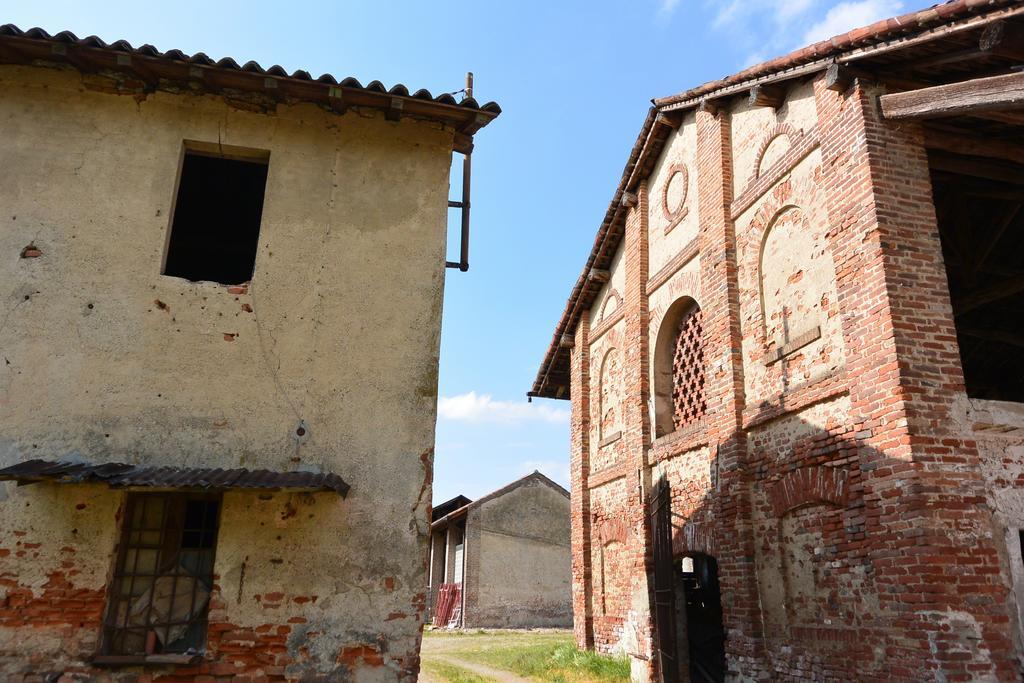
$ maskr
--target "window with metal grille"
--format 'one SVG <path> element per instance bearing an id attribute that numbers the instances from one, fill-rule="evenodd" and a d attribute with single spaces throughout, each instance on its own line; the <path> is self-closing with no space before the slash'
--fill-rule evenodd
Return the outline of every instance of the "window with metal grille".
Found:
<path id="1" fill-rule="evenodd" d="M 668 309 L 662 318 L 653 346 L 652 373 L 652 415 L 656 437 L 662 437 L 700 423 L 706 412 L 705 377 L 705 361 L 703 343 L 703 318 L 701 309 L 694 299 L 688 296 L 679 298 Z"/>
<path id="2" fill-rule="evenodd" d="M 199 653 L 205 648 L 207 607 L 213 584 L 213 569 L 221 499 L 215 495 L 169 494 L 130 494 L 129 496 L 104 628 L 104 654 L 144 657 L 148 655 Z"/>
<path id="3" fill-rule="evenodd" d="M 678 430 L 702 418 L 706 411 L 705 382 L 703 343 L 702 312 L 698 305 L 693 304 L 683 315 L 679 323 L 674 348 L 672 368 L 672 378 L 673 428 Z"/>

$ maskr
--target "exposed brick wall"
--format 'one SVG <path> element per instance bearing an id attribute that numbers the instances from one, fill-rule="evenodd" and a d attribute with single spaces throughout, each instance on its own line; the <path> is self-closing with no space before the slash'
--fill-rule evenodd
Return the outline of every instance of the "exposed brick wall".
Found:
<path id="1" fill-rule="evenodd" d="M 791 87 L 791 101 L 775 112 L 742 104 L 716 114 L 703 111 L 682 121 L 697 133 L 672 137 L 663 158 L 693 158 L 689 177 L 700 200 L 697 245 L 648 241 L 646 184 L 636 187 L 640 204 L 629 211 L 621 256 L 626 268 L 621 334 L 614 343 L 622 354 L 622 443 L 590 472 L 593 428 L 585 422 L 595 388 L 587 374 L 594 366 L 584 323 L 576 332 L 573 369 L 574 603 L 579 644 L 629 652 L 635 678 L 656 679 L 656 637 L 649 605 L 636 598 L 646 587 L 651 551 L 646 496 L 653 479 L 665 475 L 672 485 L 675 554 L 708 553 L 718 561 L 729 673 L 747 679 L 812 680 L 1017 680 L 1022 629 L 1012 587 L 1024 594 L 1024 571 L 1013 574 L 1011 563 L 1020 559 L 1014 524 L 1024 525 L 1024 496 L 1017 495 L 1024 449 L 998 456 L 1003 430 L 987 427 L 976 403 L 964 414 L 963 380 L 920 129 L 879 121 L 874 92 L 855 82 L 844 94 L 826 90 L 819 76 Z M 650 379 L 659 327 L 674 302 L 686 296 L 698 301 L 704 313 L 708 411 L 702 423 L 653 439 Z M 786 130 L 792 144 L 745 186 L 732 177 L 733 156 L 741 156 L 748 178 L 778 132 Z M 767 275 L 782 299 L 800 304 L 794 311 L 767 310 L 762 290 L 767 267 L 784 269 Z M 773 260 L 763 258 L 763 245 L 781 215 L 794 238 L 775 242 Z M 806 262 L 794 261 L 785 244 L 805 236 Z M 779 341 L 790 320 L 809 327 Z M 652 281 L 647 262 L 666 264 Z M 732 138 L 734 121 L 742 120 L 741 140 Z M 696 144 L 692 154 L 671 145 Z M 1024 429 L 1024 414 L 1009 429 Z"/>
<path id="2" fill-rule="evenodd" d="M 65 538 L 33 527 L 6 529 L 0 537 L 0 680 L 16 682 L 54 680 L 109 681 L 298 681 L 335 680 L 359 675 L 367 680 L 413 680 L 419 670 L 418 648 L 387 637 L 387 625 L 423 623 L 426 593 L 417 594 L 408 607 L 381 616 L 380 628 L 366 633 L 341 633 L 325 615 L 325 606 L 335 595 L 305 593 L 295 587 L 301 577 L 268 593 L 246 590 L 254 579 L 233 574 L 228 578 L 216 573 L 209 603 L 206 648 L 201 663 L 190 666 L 157 665 L 118 667 L 93 666 L 92 658 L 99 653 L 109 584 L 124 494 L 98 485 L 75 486 L 38 484 L 17 500 L 22 505 L 45 501 Z M 370 577 L 385 594 L 395 592 L 397 579 L 392 575 Z M 268 546 L 284 534 L 273 533 L 250 539 L 254 546 Z M 235 531 L 227 521 L 220 529 L 229 534 Z"/>

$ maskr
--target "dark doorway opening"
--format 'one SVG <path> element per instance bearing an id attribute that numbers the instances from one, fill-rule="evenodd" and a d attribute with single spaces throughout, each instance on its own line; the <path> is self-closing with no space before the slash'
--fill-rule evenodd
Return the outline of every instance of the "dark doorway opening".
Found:
<path id="1" fill-rule="evenodd" d="M 255 263 L 268 169 L 269 153 L 255 153 L 251 156 L 217 156 L 193 150 L 186 150 L 181 170 L 165 266 L 164 274 L 194 281 L 212 281 L 224 284 L 241 284 L 252 278 Z"/>
<path id="2" fill-rule="evenodd" d="M 701 553 L 682 558 L 679 567 L 680 599 L 676 602 L 680 620 L 685 619 L 684 625 L 688 650 L 690 681 L 716 683 L 724 681 L 726 672 L 725 637 L 717 561 L 712 557 Z"/>

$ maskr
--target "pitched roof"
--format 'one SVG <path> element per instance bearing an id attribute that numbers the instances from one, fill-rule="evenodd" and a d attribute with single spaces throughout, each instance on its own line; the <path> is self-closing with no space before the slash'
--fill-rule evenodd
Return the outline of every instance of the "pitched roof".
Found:
<path id="1" fill-rule="evenodd" d="M 570 346 L 561 344 L 563 337 L 573 334 L 582 314 L 593 302 L 603 285 L 602 280 L 590 277 L 593 270 L 608 268 L 623 237 L 626 210 L 621 203 L 624 193 L 633 189 L 649 172 L 659 156 L 672 128 L 664 114 L 697 107 L 703 102 L 741 94 L 758 84 L 783 81 L 823 71 L 836 61 L 845 62 L 910 48 L 916 44 L 943 39 L 957 32 L 976 29 L 995 21 L 1024 13 L 1022 0 L 951 0 L 942 4 L 858 28 L 754 66 L 722 79 L 712 81 L 672 96 L 654 100 L 634 145 L 595 239 L 586 263 L 571 292 L 528 396 L 570 399 Z"/>
<path id="2" fill-rule="evenodd" d="M 0 481 L 17 481 L 24 484 L 47 481 L 54 483 L 105 483 L 112 487 L 148 487 L 197 490 L 260 489 L 264 490 L 317 491 L 333 491 L 345 498 L 350 487 L 339 475 L 328 473 L 300 472 L 280 472 L 264 470 L 204 468 L 160 467 L 115 463 L 91 463 L 34 459 L 0 469 Z"/>
<path id="3" fill-rule="evenodd" d="M 431 524 L 432 528 L 445 524 L 466 514 L 471 510 L 487 502 L 505 495 L 531 482 L 537 482 L 553 489 L 567 498 L 571 497 L 570 493 L 563 487 L 538 471 L 534 472 L 512 482 L 505 486 L 449 512 L 442 516 L 437 516 Z"/>
<path id="4" fill-rule="evenodd" d="M 338 79 L 328 73 L 315 78 L 308 71 L 298 70 L 289 73 L 277 64 L 266 68 L 253 60 L 240 64 L 229 56 L 215 61 L 202 52 L 190 55 L 176 49 L 163 52 L 148 44 L 136 47 L 124 40 L 108 43 L 95 36 L 80 38 L 68 30 L 52 35 L 39 28 L 23 30 L 12 24 L 0 26 L 0 63 L 27 64 L 50 66 L 70 66 L 85 72 L 103 72 L 131 75 L 134 81 L 125 85 L 146 92 L 159 88 L 203 92 L 237 92 L 256 93 L 269 98 L 315 102 L 338 111 L 354 106 L 382 109 L 392 117 L 409 116 L 441 121 L 455 126 L 460 132 L 471 135 L 495 118 L 502 111 L 494 101 L 480 104 L 470 96 L 459 101 L 450 93 L 434 95 L 424 88 L 413 92 L 404 85 L 398 83 L 390 88 L 375 80 L 364 86 L 354 77 Z"/>

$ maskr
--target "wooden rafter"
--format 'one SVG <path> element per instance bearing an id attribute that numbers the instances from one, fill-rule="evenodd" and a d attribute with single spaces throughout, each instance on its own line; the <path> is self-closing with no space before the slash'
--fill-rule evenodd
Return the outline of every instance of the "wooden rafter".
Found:
<path id="1" fill-rule="evenodd" d="M 1021 204 L 1017 203 L 1008 205 L 985 236 L 984 241 L 978 243 L 975 249 L 972 269 L 975 273 L 984 266 L 987 259 L 1004 234 L 1007 228 L 1013 224 L 1021 209 Z"/>
<path id="2" fill-rule="evenodd" d="M 969 135 L 946 128 L 936 129 L 926 125 L 924 132 L 925 142 L 925 148 L 940 150 L 957 154 L 988 157 L 1021 163 L 1024 159 L 1024 145 L 1005 140 L 986 137 Z"/>
<path id="3" fill-rule="evenodd" d="M 1024 347 L 1024 335 L 1005 331 L 988 329 L 958 328 L 958 332 L 963 335 L 982 340 L 999 342 L 1019 347 Z"/>
<path id="4" fill-rule="evenodd" d="M 1001 300 L 1019 293 L 1024 292 L 1024 272 L 987 287 L 971 292 L 953 301 L 954 314 L 959 317 L 982 306 Z"/>
<path id="5" fill-rule="evenodd" d="M 1018 185 L 1024 185 L 1024 166 L 972 157 L 963 157 L 941 153 L 929 153 L 929 167 L 934 171 L 939 171 L 1004 183 Z"/>

